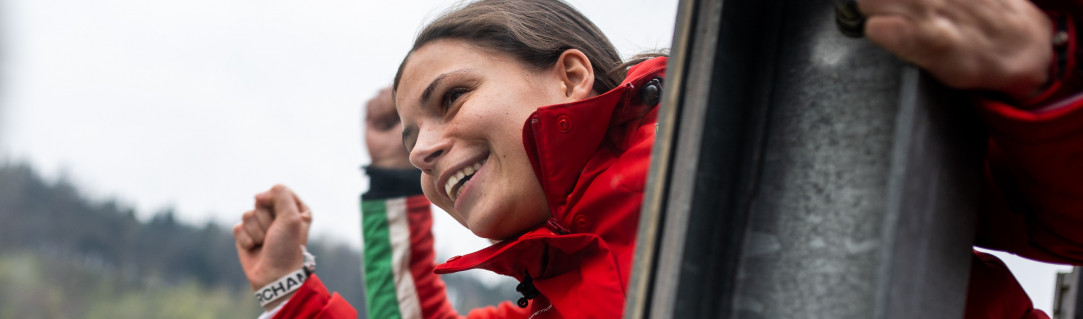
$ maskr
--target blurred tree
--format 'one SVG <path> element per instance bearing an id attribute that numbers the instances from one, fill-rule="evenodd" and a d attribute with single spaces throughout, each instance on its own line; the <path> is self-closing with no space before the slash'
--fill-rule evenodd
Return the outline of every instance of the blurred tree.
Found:
<path id="1" fill-rule="evenodd" d="M 83 197 L 75 187 L 64 179 L 51 183 L 44 181 L 28 164 L 0 164 L 0 318 L 255 318 L 259 310 L 238 262 L 231 231 L 212 222 L 197 227 L 178 222 L 175 211 L 170 208 L 162 209 L 145 222 L 139 222 L 133 209 L 113 200 L 95 202 Z M 360 252 L 348 245 L 324 239 L 310 240 L 309 248 L 318 258 L 318 272 L 330 290 L 338 292 L 364 315 Z M 472 309 L 515 297 L 514 283 L 491 288 L 469 275 L 446 276 L 457 309 Z"/>

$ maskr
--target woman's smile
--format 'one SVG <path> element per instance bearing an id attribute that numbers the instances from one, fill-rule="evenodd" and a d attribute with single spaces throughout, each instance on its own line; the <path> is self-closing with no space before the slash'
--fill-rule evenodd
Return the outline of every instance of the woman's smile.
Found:
<path id="1" fill-rule="evenodd" d="M 549 215 L 548 205 L 523 144 L 522 128 L 528 117 L 539 107 L 569 101 L 562 93 L 560 79 L 550 70 L 530 70 L 508 56 L 489 52 L 459 41 L 442 40 L 430 43 L 411 53 L 404 65 L 395 98 L 403 126 L 403 140 L 410 154 L 410 162 L 422 170 L 422 188 L 429 199 L 479 236 L 494 239 L 508 238 L 544 221 Z"/>
<path id="2" fill-rule="evenodd" d="M 444 191 L 444 195 L 448 196 L 450 200 L 455 201 L 461 194 L 465 186 L 473 177 L 476 173 L 480 171 L 485 163 L 488 154 L 485 154 L 476 160 L 471 160 L 457 166 L 446 173 L 441 179 L 443 182 L 437 185 L 443 185 Z"/>

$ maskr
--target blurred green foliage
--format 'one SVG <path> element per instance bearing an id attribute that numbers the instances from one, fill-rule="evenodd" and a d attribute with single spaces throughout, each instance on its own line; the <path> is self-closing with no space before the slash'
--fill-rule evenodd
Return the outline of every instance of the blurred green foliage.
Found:
<path id="1" fill-rule="evenodd" d="M 177 222 L 171 209 L 160 210 L 148 220 L 139 220 L 133 209 L 115 201 L 85 198 L 77 189 L 63 178 L 50 182 L 43 180 L 29 165 L 0 163 L 0 318 L 256 318 L 262 310 L 257 304 L 238 262 L 231 231 L 212 223 L 196 226 Z M 339 293 L 364 317 L 365 311 L 361 274 L 361 253 L 349 245 L 321 240 L 311 240 L 308 248 L 318 259 L 317 272 L 329 290 Z M 445 275 L 449 296 L 454 306 L 462 311 L 516 298 L 513 281 L 509 281 L 495 287 L 487 286 L 468 274 Z"/>
<path id="2" fill-rule="evenodd" d="M 0 318 L 255 318 L 262 311 L 251 294 L 251 289 L 239 265 L 231 232 L 213 223 L 195 226 L 177 222 L 171 209 L 161 210 L 148 220 L 139 220 L 131 208 L 112 200 L 102 201 L 85 198 L 75 187 L 63 179 L 52 182 L 45 181 L 28 166 L 0 163 Z M 360 253 L 346 244 L 330 244 L 323 240 L 310 241 L 309 249 L 320 258 L 318 271 L 330 290 L 338 292 L 360 311 L 364 309 L 360 272 Z"/>
<path id="3" fill-rule="evenodd" d="M 20 252 L 0 255 L 0 318 L 86 318 L 90 319 L 183 318 L 195 319 L 206 318 L 256 318 L 259 314 L 259 307 L 247 291 L 222 287 L 207 287 L 195 281 L 190 281 L 180 284 L 168 284 L 152 278 L 141 284 L 124 288 L 115 274 L 79 267 L 63 262 L 51 262 L 33 252 Z"/>

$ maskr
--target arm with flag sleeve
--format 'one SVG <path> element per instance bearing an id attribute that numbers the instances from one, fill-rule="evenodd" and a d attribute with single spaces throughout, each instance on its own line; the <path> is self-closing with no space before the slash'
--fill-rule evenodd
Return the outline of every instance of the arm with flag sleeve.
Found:
<path id="1" fill-rule="evenodd" d="M 364 275 L 369 318 L 458 318 L 459 316 L 447 298 L 445 284 L 433 271 L 435 264 L 435 254 L 433 242 L 431 204 L 422 194 L 418 183 L 420 171 L 413 169 L 384 169 L 368 167 L 371 185 L 380 185 L 362 196 L 362 230 L 364 242 Z M 470 310 L 469 318 L 509 318 L 524 317 L 525 309 L 517 307 L 508 302 L 504 302 L 497 306 Z"/>
<path id="2" fill-rule="evenodd" d="M 416 169 L 383 169 L 370 166 L 367 170 L 371 185 L 379 185 L 363 195 L 361 203 L 362 229 L 364 244 L 364 273 L 368 313 L 370 318 L 391 318 L 454 317 L 455 312 L 445 294 L 445 285 L 432 271 L 435 255 L 431 230 L 432 223 L 430 203 L 422 194 L 419 183 L 420 171 Z"/>

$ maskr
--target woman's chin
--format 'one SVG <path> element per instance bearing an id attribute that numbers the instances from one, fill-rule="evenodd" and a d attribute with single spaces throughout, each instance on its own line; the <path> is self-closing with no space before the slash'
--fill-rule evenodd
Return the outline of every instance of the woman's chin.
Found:
<path id="1" fill-rule="evenodd" d="M 483 238 L 493 240 L 501 240 L 506 239 L 506 236 L 492 225 L 482 224 L 481 225 L 475 224 L 471 224 L 468 228 L 477 236 Z"/>
<path id="2" fill-rule="evenodd" d="M 505 240 L 523 231 L 524 230 L 508 229 L 508 223 L 493 222 L 494 218 L 491 217 L 487 218 L 480 218 L 469 223 L 468 228 L 476 235 L 482 238 L 493 240 Z"/>
<path id="3" fill-rule="evenodd" d="M 467 228 L 471 230 L 474 234 L 482 238 L 493 240 L 505 240 L 512 239 L 536 226 L 545 220 L 535 221 L 527 221 L 521 219 L 528 217 L 529 214 L 520 215 L 516 214 L 515 218 L 506 219 L 514 216 L 481 216 L 475 215 L 476 219 L 467 219 Z"/>

